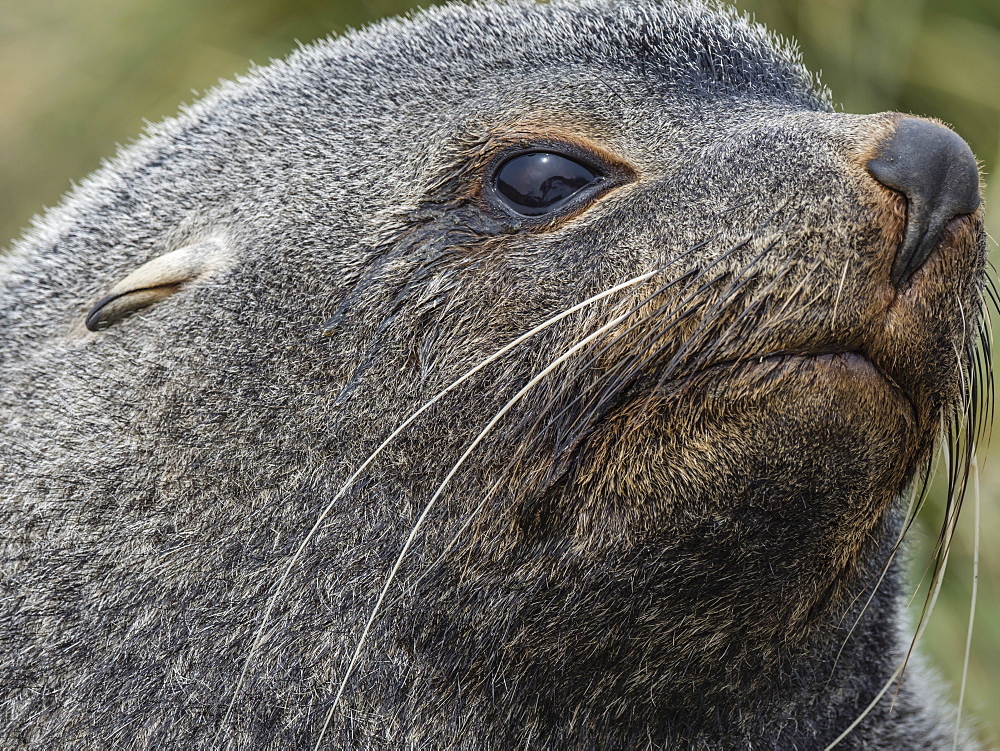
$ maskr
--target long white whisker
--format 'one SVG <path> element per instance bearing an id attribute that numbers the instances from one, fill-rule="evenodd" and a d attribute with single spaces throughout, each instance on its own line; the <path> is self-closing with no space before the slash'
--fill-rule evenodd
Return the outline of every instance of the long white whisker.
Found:
<path id="1" fill-rule="evenodd" d="M 973 480 L 974 502 L 974 535 L 972 588 L 970 600 L 970 607 L 959 697 L 956 710 L 955 733 L 953 741 L 953 751 L 958 748 L 961 725 L 961 718 L 966 688 L 971 651 L 973 627 L 977 598 L 979 571 L 980 531 L 980 488 L 977 458 L 973 455 L 971 469 Z"/>
<path id="2" fill-rule="evenodd" d="M 292 555 L 276 585 L 265 609 L 261 622 L 242 669 L 220 728 L 228 722 L 247 676 L 252 658 L 263 641 L 265 628 L 283 592 L 283 587 L 304 550 L 326 520 L 335 504 L 389 444 L 426 411 L 481 370 L 535 335 L 576 312 L 609 296 L 650 279 L 664 270 L 665 266 L 630 279 L 591 297 L 567 309 L 539 324 L 506 345 L 466 372 L 432 397 L 402 422 L 369 456 L 343 484 L 334 496 L 324 507 L 310 530 Z"/>
<path id="3" fill-rule="evenodd" d="M 839 649 L 831 667 L 831 679 L 841 656 L 861 620 L 864 616 L 889 570 L 891 565 L 899 550 L 902 540 L 908 529 L 908 525 L 904 522 L 890 554 L 876 582 L 861 611 L 853 623 Z M 910 519 L 915 507 L 918 491 L 915 484 L 911 490 L 904 521 Z"/>
<path id="4" fill-rule="evenodd" d="M 475 449 L 510 410 L 536 385 L 550 373 L 591 342 L 627 319 L 633 313 L 629 311 L 605 324 L 578 342 L 552 361 L 523 387 L 502 407 L 469 445 L 439 485 L 413 526 L 390 572 L 367 621 L 318 738 L 316 748 L 318 748 L 330 721 L 358 661 L 368 635 L 385 597 L 408 551 L 427 517 L 447 485 Z"/>
<path id="5" fill-rule="evenodd" d="M 907 663 L 904 659 L 872 700 L 852 723 L 822 751 L 830 751 L 848 736 L 871 712 L 897 680 L 901 678 Z M 910 649 L 912 650 L 922 636 L 926 628 L 930 614 L 934 608 L 943 583 L 943 574 L 946 567 L 950 548 L 944 551 L 940 569 L 941 574 L 933 583 L 933 588 L 926 612 L 926 616 L 921 621 L 911 643 Z M 953 531 L 956 518 L 952 517 L 949 521 L 949 527 Z"/>

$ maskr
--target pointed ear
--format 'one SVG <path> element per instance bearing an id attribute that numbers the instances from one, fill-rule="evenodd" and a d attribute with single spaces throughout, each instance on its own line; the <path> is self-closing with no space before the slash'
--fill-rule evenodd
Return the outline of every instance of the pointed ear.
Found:
<path id="1" fill-rule="evenodd" d="M 86 318 L 85 325 L 91 331 L 104 330 L 144 308 L 163 300 L 179 291 L 184 285 L 211 274 L 224 266 L 229 256 L 228 250 L 219 240 L 208 240 L 185 246 L 160 256 L 144 264 L 111 288 L 108 293 L 93 306 Z"/>

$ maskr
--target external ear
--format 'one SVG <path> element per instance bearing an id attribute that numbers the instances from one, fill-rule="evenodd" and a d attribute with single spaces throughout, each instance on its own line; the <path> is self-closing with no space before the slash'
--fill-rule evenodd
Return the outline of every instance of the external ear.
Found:
<path id="1" fill-rule="evenodd" d="M 183 247 L 160 256 L 144 264 L 113 287 L 108 294 L 96 303 L 87 316 L 85 324 L 90 331 L 103 330 L 144 308 L 161 301 L 177 292 L 186 284 L 218 270 L 225 262 L 227 255 L 225 247 L 218 240 L 208 240 Z"/>

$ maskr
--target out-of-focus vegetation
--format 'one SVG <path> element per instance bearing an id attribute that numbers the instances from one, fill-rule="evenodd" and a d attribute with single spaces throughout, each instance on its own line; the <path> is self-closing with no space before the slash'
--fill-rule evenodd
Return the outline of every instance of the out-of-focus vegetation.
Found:
<path id="1" fill-rule="evenodd" d="M 73 179 L 81 178 L 114 152 L 115 144 L 135 138 L 146 120 L 158 121 L 223 78 L 245 71 L 249 60 L 263 64 L 292 50 L 296 39 L 305 42 L 407 9 L 399 0 L 367 0 L 349 3 L 324 0 L 0 0 L 0 245 L 5 245 L 41 207 L 54 204 Z M 985 169 L 988 208 L 1000 204 L 1000 180 L 993 180 L 1000 158 L 1000 3 L 995 0 L 738 0 L 739 6 L 776 31 L 798 39 L 808 66 L 823 73 L 823 79 L 845 111 L 868 112 L 895 110 L 939 117 L 968 139 Z M 982 516 L 979 597 L 965 705 L 990 745 L 1000 745 L 1000 691 L 995 688 L 1000 672 L 1000 467 L 994 456 L 1000 449 L 1000 442 L 981 456 Z M 958 532 L 944 590 L 923 644 L 939 668 L 956 688 L 961 674 L 972 579 L 973 516 L 970 497 Z M 924 541 L 933 539 L 940 518 L 943 494 L 937 489 L 925 515 Z M 986 220 L 992 237 L 1000 237 L 1000 210 L 994 210 Z M 914 554 L 914 569 L 919 576 L 927 559 L 927 550 Z"/>

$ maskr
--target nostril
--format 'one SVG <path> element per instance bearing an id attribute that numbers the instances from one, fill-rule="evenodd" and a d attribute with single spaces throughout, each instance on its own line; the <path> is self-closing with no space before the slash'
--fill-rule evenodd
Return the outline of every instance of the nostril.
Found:
<path id="1" fill-rule="evenodd" d="M 900 287 L 921 266 L 936 246 L 946 225 L 954 217 L 975 212 L 980 204 L 978 165 L 968 144 L 952 130 L 929 121 L 915 118 L 903 118 L 889 139 L 879 146 L 875 157 L 867 163 L 868 172 L 882 184 L 905 194 L 907 201 L 907 214 L 905 235 L 892 268 L 893 282 Z"/>

